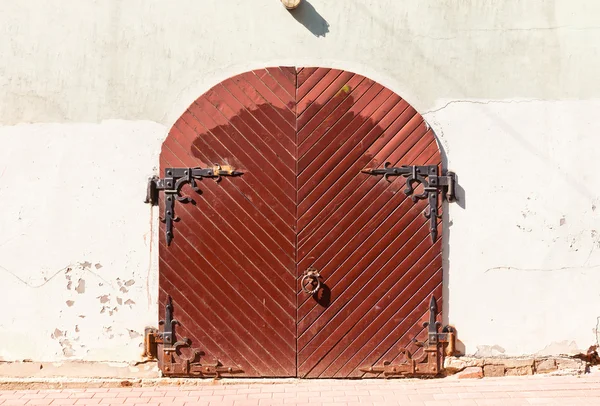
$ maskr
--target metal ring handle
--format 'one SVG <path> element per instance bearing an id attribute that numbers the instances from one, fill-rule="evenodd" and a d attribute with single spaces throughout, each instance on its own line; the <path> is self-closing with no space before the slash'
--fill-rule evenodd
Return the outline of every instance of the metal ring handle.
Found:
<path id="1" fill-rule="evenodd" d="M 319 272 L 315 268 L 309 267 L 305 272 L 305 274 L 301 280 L 301 285 L 302 289 L 305 293 L 313 295 L 320 289 L 321 285 Z M 313 289 L 307 289 L 309 283 L 313 285 Z"/>
<path id="2" fill-rule="evenodd" d="M 301 282 L 302 290 L 306 293 L 311 295 L 316 293 L 320 288 L 321 283 L 320 282 L 317 276 L 309 274 L 307 274 L 302 278 Z M 309 280 L 312 280 L 312 283 L 314 286 L 316 281 L 316 285 L 312 290 L 308 289 L 307 290 L 308 283 L 305 283 Z"/>

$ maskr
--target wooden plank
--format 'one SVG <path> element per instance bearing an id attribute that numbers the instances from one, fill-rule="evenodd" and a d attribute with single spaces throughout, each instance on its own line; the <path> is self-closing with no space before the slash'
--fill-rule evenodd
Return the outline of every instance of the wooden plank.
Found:
<path id="1" fill-rule="evenodd" d="M 233 211 L 231 207 L 235 200 L 227 196 L 219 185 L 207 179 L 207 181 L 202 181 L 202 196 L 197 199 L 196 207 L 205 218 L 213 220 L 218 232 L 233 243 L 255 264 L 263 268 L 274 270 L 281 268 L 288 270 L 294 269 L 294 262 L 293 247 L 289 247 L 287 252 L 281 247 L 276 247 L 275 241 L 259 227 L 248 227 L 249 223 L 256 222 L 251 216 L 240 210 Z M 163 154 L 173 167 L 188 167 L 185 158 L 181 158 L 182 151 L 171 137 L 166 143 L 170 150 L 176 151 L 171 154 L 163 150 Z M 286 281 L 286 273 L 277 272 L 274 279 L 285 287 Z M 252 213 L 258 217 L 261 213 Z M 231 182 L 231 178 L 223 181 Z M 178 206 L 185 207 L 184 203 Z M 243 221 L 244 216 L 248 221 Z M 291 282 L 289 277 L 287 283 Z M 220 208 L 215 211 L 215 207 Z"/>
<path id="2" fill-rule="evenodd" d="M 229 122 L 229 127 L 236 130 L 239 135 L 235 141 L 240 145 L 244 144 L 249 147 L 248 152 L 263 157 L 272 167 L 276 172 L 276 174 L 284 179 L 292 186 L 294 185 L 294 161 L 293 156 L 286 151 L 279 142 L 274 142 L 275 138 L 265 130 L 263 126 L 256 122 L 248 111 L 222 86 L 218 86 L 211 92 L 206 95 L 206 100 L 212 104 L 218 110 L 226 116 Z"/>
<path id="3" fill-rule="evenodd" d="M 298 82 L 298 86 L 296 90 L 296 101 L 300 100 L 306 96 L 310 90 L 318 84 L 332 69 L 326 68 L 316 68 L 310 75 L 305 78 L 299 76 Z"/>
<path id="4" fill-rule="evenodd" d="M 314 121 L 317 125 L 314 130 L 310 130 L 314 127 L 308 125 L 298 131 L 298 149 L 297 154 L 299 161 L 313 146 L 319 140 L 329 136 L 331 128 L 335 126 L 339 127 L 346 124 L 349 118 L 351 120 L 354 116 L 351 109 L 354 105 L 355 101 L 360 99 L 363 95 L 374 87 L 377 91 L 383 88 L 378 85 L 374 85 L 372 81 L 363 79 L 346 97 L 342 93 L 338 98 L 342 100 L 338 103 L 332 103 L 335 107 L 329 115 L 321 121 Z M 326 106 L 328 107 L 331 103 L 327 101 Z M 341 120 L 341 124 L 337 123 Z"/>
<path id="5" fill-rule="evenodd" d="M 307 198 L 298 205 L 298 213 L 299 244 L 302 251 L 311 249 L 312 245 L 305 247 L 306 241 L 330 216 L 335 216 L 336 209 L 341 204 L 345 203 L 363 183 L 373 186 L 379 179 L 364 176 L 361 170 L 367 167 L 377 167 L 390 160 L 390 156 L 404 140 L 410 136 L 412 128 L 396 132 L 392 125 L 382 132 L 380 128 L 376 127 L 365 137 L 365 143 L 360 145 L 349 154 L 345 156 L 335 168 L 326 175 L 324 180 L 314 188 Z M 331 204 L 335 199 L 337 203 L 337 207 Z M 418 119 L 414 119 L 415 125 L 418 125 Z M 374 138 L 373 144 L 368 143 Z M 366 151 L 363 146 L 367 146 Z"/>
<path id="6" fill-rule="evenodd" d="M 275 142 L 280 145 L 274 147 L 284 156 L 280 158 L 291 167 L 295 166 L 295 154 L 296 148 L 294 140 L 296 132 L 284 125 L 283 129 L 276 124 L 281 118 L 275 109 L 269 104 L 256 104 L 247 93 L 251 93 L 255 91 L 248 83 L 243 81 L 238 82 L 228 81 L 222 84 L 239 102 L 245 106 L 249 114 L 254 119 L 253 128 L 258 124 L 264 128 L 258 128 L 255 132 L 263 133 L 265 137 L 264 140 L 268 143 Z M 284 152 L 279 149 L 283 148 Z"/>
<path id="7" fill-rule="evenodd" d="M 306 95 L 298 99 L 296 103 L 296 113 L 299 118 L 309 107 L 313 107 L 314 111 L 314 103 L 318 104 L 318 100 L 327 100 L 341 89 L 346 80 L 350 78 L 352 74 L 335 69 L 331 69 L 327 73 Z"/>
<path id="8" fill-rule="evenodd" d="M 252 168 L 255 166 L 243 164 L 246 160 L 243 156 L 237 157 L 222 144 L 218 140 L 219 131 L 214 129 L 216 136 L 210 132 L 196 138 L 193 142 L 191 153 L 196 156 L 198 150 L 203 151 L 202 156 L 208 155 L 209 159 L 230 163 L 245 174 L 234 184 L 245 197 L 258 207 L 260 207 L 263 214 L 290 241 L 295 241 L 295 232 L 293 228 L 295 220 L 295 207 L 284 199 L 280 198 L 279 193 L 272 193 L 273 185 L 263 177 L 259 178 L 260 172 L 248 171 L 247 166 Z M 186 121 L 190 121 L 192 126 L 195 118 L 190 115 L 184 114 L 181 120 L 176 123 L 170 136 L 177 137 L 180 132 L 186 137 L 192 137 L 198 134 Z M 211 165 L 201 161 L 200 165 Z"/>

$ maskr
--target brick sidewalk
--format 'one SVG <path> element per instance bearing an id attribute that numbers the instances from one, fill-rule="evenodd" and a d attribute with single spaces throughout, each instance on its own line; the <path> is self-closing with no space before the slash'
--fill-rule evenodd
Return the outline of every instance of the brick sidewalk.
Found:
<path id="1" fill-rule="evenodd" d="M 526 377 L 487 378 L 479 380 L 460 380 L 453 378 L 433 380 L 344 380 L 323 380 L 275 381 L 251 383 L 236 381 L 203 382 L 195 386 L 157 386 L 149 387 L 18 390 L 0 391 L 0 406 L 25 405 L 156 405 L 181 406 L 212 405 L 254 406 L 269 405 L 361 405 L 408 405 L 412 406 L 463 405 L 525 405 L 548 404 L 573 405 L 600 405 L 600 374 L 581 376 L 547 377 L 542 376 Z"/>

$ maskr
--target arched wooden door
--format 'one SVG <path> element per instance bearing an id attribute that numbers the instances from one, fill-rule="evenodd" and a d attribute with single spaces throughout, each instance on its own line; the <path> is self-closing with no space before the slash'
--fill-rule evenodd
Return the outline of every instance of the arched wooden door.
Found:
<path id="1" fill-rule="evenodd" d="M 441 165 L 441 156 L 434 136 L 422 118 L 406 101 L 385 87 L 363 76 L 335 69 L 275 67 L 244 73 L 222 82 L 195 101 L 174 125 L 161 149 L 161 173 L 168 168 L 210 167 L 214 164 L 230 165 L 244 174 L 233 177 L 224 176 L 219 183 L 207 178 L 197 182 L 202 194 L 195 196 L 196 204 L 177 203 L 175 210 L 181 221 L 174 223 L 173 242 L 167 243 L 164 224 L 160 235 L 159 296 L 161 316 L 171 296 L 177 340 L 186 337 L 191 341 L 178 350 L 190 360 L 181 375 L 201 375 L 201 366 L 219 366 L 222 376 L 277 377 L 363 377 L 359 368 L 396 360 L 413 338 L 423 338 L 422 321 L 426 320 L 429 298 L 434 295 L 441 313 L 442 289 L 441 225 L 437 225 L 437 239 L 431 240 L 430 221 L 423 216 L 427 200 L 413 201 L 403 193 L 405 178 L 366 175 L 364 168 L 382 168 L 387 161 L 394 165 Z M 313 295 L 304 292 L 299 283 L 309 267 L 320 273 L 321 289 Z M 170 364 L 161 358 L 163 373 Z M 184 193 L 195 195 L 186 185 Z"/>

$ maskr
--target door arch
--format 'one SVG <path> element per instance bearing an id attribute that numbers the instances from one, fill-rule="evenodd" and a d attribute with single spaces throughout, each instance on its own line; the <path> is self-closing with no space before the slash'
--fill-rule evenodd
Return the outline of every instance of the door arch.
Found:
<path id="1" fill-rule="evenodd" d="M 193 103 L 174 124 L 162 146 L 160 158 L 161 174 L 167 168 L 230 165 L 244 174 L 217 182 L 207 178 L 197 183 L 202 192 L 193 204 L 177 204 L 176 211 L 181 220 L 175 224 L 173 241 L 168 245 L 162 224 L 159 251 L 159 295 L 160 315 L 170 299 L 178 322 L 177 337 L 187 337 L 205 363 L 235 367 L 235 376 L 264 377 L 363 377 L 360 368 L 398 359 L 402 346 L 410 346 L 410 339 L 423 336 L 429 300 L 434 294 L 441 314 L 442 290 L 441 224 L 437 224 L 438 239 L 430 241 L 429 221 L 422 215 L 428 201 L 413 201 L 402 192 L 406 184 L 400 179 L 370 176 L 360 171 L 385 165 L 441 165 L 441 156 L 434 134 L 414 108 L 394 92 L 364 76 L 338 69 L 276 67 L 245 72 L 217 84 Z M 316 295 L 305 294 L 298 283 L 309 266 L 319 270 L 323 286 Z M 184 194 L 195 195 L 186 185 Z"/>

